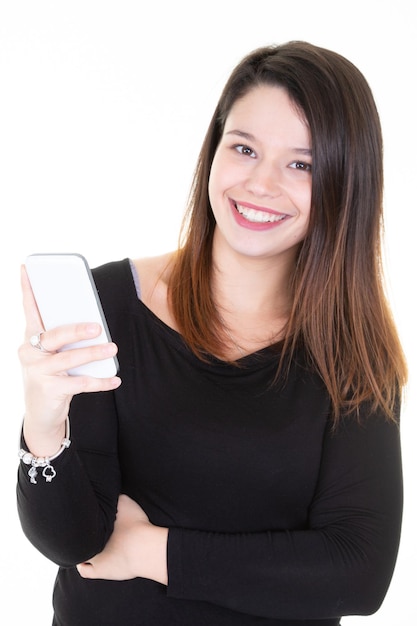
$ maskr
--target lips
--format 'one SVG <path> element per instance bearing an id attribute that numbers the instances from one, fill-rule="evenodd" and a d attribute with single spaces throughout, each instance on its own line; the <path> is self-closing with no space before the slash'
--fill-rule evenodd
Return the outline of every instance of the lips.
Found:
<path id="1" fill-rule="evenodd" d="M 286 214 L 280 214 L 272 213 L 268 211 L 251 208 L 235 203 L 235 207 L 239 214 L 243 216 L 246 219 L 251 222 L 260 223 L 277 222 L 281 221 L 287 217 Z"/>
<path id="2" fill-rule="evenodd" d="M 260 230 L 266 229 L 277 226 L 290 216 L 288 214 L 275 212 L 269 209 L 257 207 L 253 205 L 245 203 L 238 203 L 232 200 L 231 203 L 235 217 L 239 224 L 245 227 Z"/>

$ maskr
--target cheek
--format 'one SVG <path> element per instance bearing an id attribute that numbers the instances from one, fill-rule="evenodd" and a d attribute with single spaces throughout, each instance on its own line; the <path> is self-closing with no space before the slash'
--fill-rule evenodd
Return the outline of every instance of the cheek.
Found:
<path id="1" fill-rule="evenodd" d="M 311 208 L 312 190 L 310 182 L 306 182 L 297 188 L 294 195 L 293 194 L 294 201 L 297 205 L 304 216 L 309 216 Z"/>
<path id="2" fill-rule="evenodd" d="M 224 195 L 225 192 L 233 187 L 238 179 L 238 174 L 236 166 L 230 162 L 230 158 L 221 150 L 216 153 L 212 163 L 209 178 L 209 183 L 208 187 L 209 191 L 209 196 L 214 198 L 215 196 Z"/>
<path id="3" fill-rule="evenodd" d="M 311 196 L 306 195 L 304 199 L 304 203 L 301 209 L 301 214 L 300 229 L 299 236 L 302 241 L 306 237 L 309 227 L 311 211 Z"/>

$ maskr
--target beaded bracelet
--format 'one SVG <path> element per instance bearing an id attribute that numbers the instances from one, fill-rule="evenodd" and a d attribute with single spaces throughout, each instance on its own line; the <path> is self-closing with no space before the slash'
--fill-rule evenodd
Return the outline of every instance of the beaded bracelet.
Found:
<path id="1" fill-rule="evenodd" d="M 69 417 L 66 420 L 66 430 L 64 439 L 62 441 L 60 449 L 53 455 L 49 457 L 36 457 L 29 452 L 21 448 L 18 454 L 20 460 L 27 465 L 31 466 L 28 472 L 31 484 L 37 484 L 36 478 L 38 474 L 37 468 L 44 468 L 41 475 L 45 478 L 46 482 L 51 482 L 56 475 L 55 468 L 51 465 L 51 461 L 55 460 L 63 451 L 69 447 L 71 443 L 70 438 L 70 428 Z"/>

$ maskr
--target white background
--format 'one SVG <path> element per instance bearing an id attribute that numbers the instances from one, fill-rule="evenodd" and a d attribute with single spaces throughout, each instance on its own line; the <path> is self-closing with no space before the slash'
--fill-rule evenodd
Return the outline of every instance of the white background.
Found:
<path id="1" fill-rule="evenodd" d="M 23 406 L 16 350 L 23 333 L 18 267 L 31 252 L 77 251 L 85 255 L 92 266 L 120 258 L 157 254 L 174 248 L 197 154 L 214 107 L 229 72 L 245 53 L 260 45 L 300 38 L 338 51 L 358 65 L 368 79 L 376 97 L 384 129 L 386 160 L 386 267 L 390 297 L 409 362 L 411 377 L 402 426 L 406 501 L 402 543 L 394 579 L 382 609 L 373 618 L 347 617 L 344 625 L 374 624 L 396 626 L 414 624 L 416 543 L 413 532 L 416 513 L 415 479 L 416 333 L 414 329 L 416 176 L 415 70 L 417 37 L 412 0 L 355 0 L 345 3 L 324 0 L 285 2 L 278 0 L 165 1 L 101 0 L 0 0 L 0 87 L 1 327 L 1 448 L 2 526 L 0 552 L 1 624 L 44 626 L 51 622 L 50 598 L 56 568 L 33 549 L 21 532 L 15 509 L 15 485 L 18 439 Z"/>

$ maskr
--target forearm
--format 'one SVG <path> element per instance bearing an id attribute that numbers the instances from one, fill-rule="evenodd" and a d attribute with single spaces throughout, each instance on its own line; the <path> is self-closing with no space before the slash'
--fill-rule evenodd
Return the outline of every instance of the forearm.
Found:
<path id="1" fill-rule="evenodd" d="M 335 433 L 330 430 L 323 447 L 321 471 L 305 528 L 234 534 L 183 529 L 170 529 L 168 544 L 169 595 L 179 599 L 207 601 L 241 612 L 272 618 L 308 619 L 371 613 L 378 609 L 386 593 L 393 573 L 399 544 L 402 512 L 402 479 L 399 434 L 396 425 L 372 415 L 365 425 L 349 419 Z"/>
<path id="2" fill-rule="evenodd" d="M 36 485 L 32 483 L 28 474 L 28 466 L 21 464 L 19 470 L 17 493 L 18 512 L 23 531 L 32 544 L 45 556 L 59 565 L 66 566 L 74 565 L 79 562 L 102 550 L 111 532 L 116 512 L 117 494 L 113 503 L 107 496 L 98 494 L 94 489 L 74 447 L 70 446 L 54 463 L 55 477 L 51 482 L 47 482 L 39 475 Z M 118 488 L 115 484 L 114 489 Z"/>
<path id="3" fill-rule="evenodd" d="M 17 492 L 19 514 L 23 530 L 31 542 L 48 558 L 63 566 L 75 565 L 102 550 L 112 532 L 120 488 L 120 472 L 117 450 L 117 420 L 112 396 L 107 394 L 84 394 L 73 399 L 70 409 L 71 445 L 52 462 L 56 475 L 50 483 L 40 475 L 36 478 L 37 483 L 33 485 L 28 474 L 28 465 L 20 464 Z"/>
<path id="4" fill-rule="evenodd" d="M 390 545 L 388 554 L 381 545 L 380 551 L 366 549 L 366 541 L 351 545 L 342 532 L 312 531 L 314 530 L 233 535 L 174 529 L 169 534 L 168 550 L 169 594 L 172 598 L 210 602 L 231 609 L 254 615 L 275 619 L 310 619 L 329 618 L 352 614 L 370 614 L 378 609 L 388 588 L 395 561 L 396 547 Z"/>

